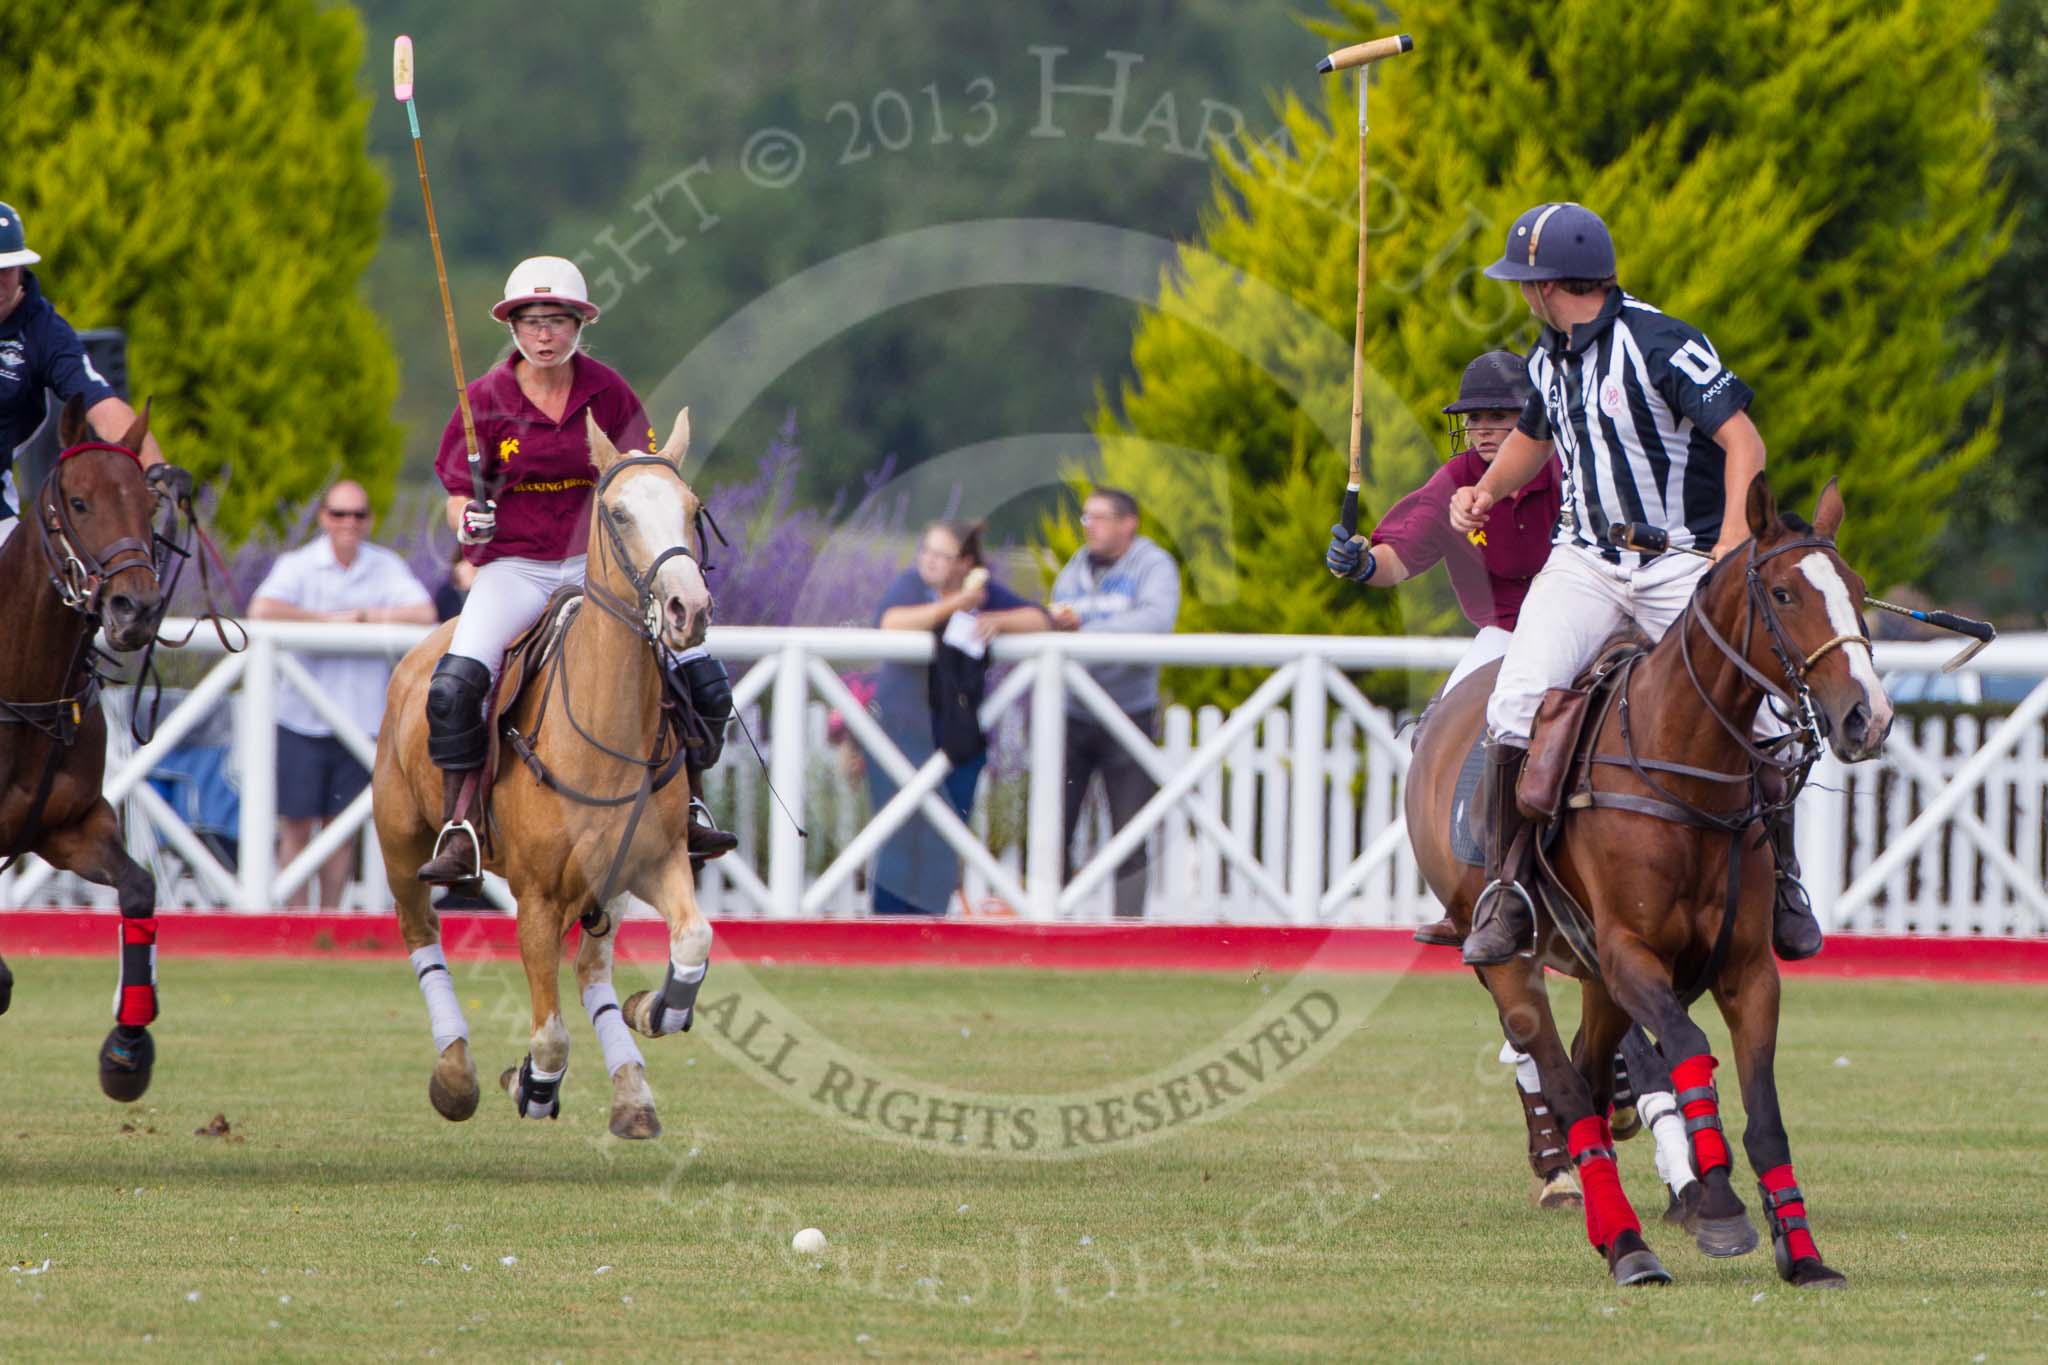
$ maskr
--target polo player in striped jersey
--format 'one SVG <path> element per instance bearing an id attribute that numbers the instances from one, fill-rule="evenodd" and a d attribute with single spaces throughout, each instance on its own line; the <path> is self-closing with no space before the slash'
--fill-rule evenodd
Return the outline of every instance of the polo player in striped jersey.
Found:
<path id="1" fill-rule="evenodd" d="M 1525 869 L 1505 865 L 1524 820 L 1514 797 L 1535 714 L 1545 690 L 1569 685 L 1615 631 L 1632 622 L 1655 640 L 1679 617 L 1710 562 L 1689 554 L 1641 555 L 1610 543 L 1612 522 L 1643 522 L 1668 532 L 1672 549 L 1710 548 L 1715 560 L 1747 541 L 1746 497 L 1751 481 L 1765 465 L 1765 443 L 1747 413 L 1753 390 L 1724 365 L 1704 333 L 1619 289 L 1612 238 L 1599 216 L 1578 204 L 1552 202 L 1527 210 L 1510 227 L 1502 257 L 1485 275 L 1517 286 L 1543 331 L 1528 363 L 1535 393 L 1483 479 L 1453 495 L 1448 516 L 1460 533 L 1480 528 L 1497 501 L 1512 494 L 1558 457 L 1567 480 L 1554 552 L 1532 583 L 1488 706 L 1487 775 L 1481 789 L 1490 882 L 1475 908 L 1463 959 L 1474 966 L 1504 963 L 1531 939 L 1530 901 L 1517 888 Z M 1778 869 L 1773 945 L 1780 958 L 1799 961 L 1820 951 L 1823 936 L 1797 879 L 1789 808 L 1769 825 Z"/>

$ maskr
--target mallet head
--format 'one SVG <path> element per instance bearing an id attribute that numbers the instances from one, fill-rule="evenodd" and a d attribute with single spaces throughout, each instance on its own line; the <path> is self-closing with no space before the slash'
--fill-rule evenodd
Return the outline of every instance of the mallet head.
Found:
<path id="1" fill-rule="evenodd" d="M 393 59 L 393 77 L 394 97 L 401 102 L 408 102 L 413 98 L 414 70 L 412 39 L 406 35 L 400 35 L 394 40 Z"/>

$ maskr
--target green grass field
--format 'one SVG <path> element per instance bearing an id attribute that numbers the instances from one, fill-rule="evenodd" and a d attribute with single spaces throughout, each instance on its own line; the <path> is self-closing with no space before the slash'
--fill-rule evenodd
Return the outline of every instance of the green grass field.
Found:
<path id="1" fill-rule="evenodd" d="M 426 1016 L 405 963 L 184 962 L 166 955 L 156 1083 L 143 1104 L 124 1109 L 97 1094 L 92 1056 L 107 1023 L 112 961 L 18 960 L 14 1007 L 0 1022 L 0 1258 L 17 1267 L 0 1289 L 0 1354 L 8 1358 L 983 1358 L 2010 1359 L 2048 1355 L 2048 1098 L 2039 1084 L 2048 995 L 2033 989 L 1799 982 L 1791 992 L 1779 1063 L 1795 1154 L 1823 1253 L 1852 1278 L 1847 1294 L 1799 1295 L 1775 1279 L 1768 1252 L 1711 1263 L 1651 1216 L 1663 1206 L 1646 1139 L 1621 1147 L 1623 1174 L 1677 1285 L 1618 1291 L 1584 1241 L 1581 1219 L 1530 1206 L 1519 1118 L 1485 1000 L 1461 977 L 1326 981 L 1356 1029 L 1213 1121 L 1071 1159 L 980 1156 L 865 1136 L 772 1088 L 712 1028 L 645 1046 L 667 1133 L 655 1143 L 619 1144 L 604 1133 L 610 1085 L 580 1012 L 560 1122 L 519 1122 L 490 1078 L 524 1052 L 524 981 L 509 963 L 455 967 L 487 1089 L 477 1117 L 453 1126 L 428 1109 Z M 739 968 L 715 961 L 704 1001 L 737 984 L 768 991 L 803 1025 L 876 1068 L 953 1091 L 1071 1094 L 1141 1082 L 1243 1041 L 1247 1019 L 1305 983 L 1241 978 Z M 787 1248 L 803 1225 L 824 1228 L 833 1247 L 815 1261 Z M 1732 1070 L 1723 1094 L 1732 1136 L 1741 1130 Z M 653 980 L 645 966 L 621 969 L 622 992 Z M 230 1138 L 194 1135 L 220 1111 Z"/>

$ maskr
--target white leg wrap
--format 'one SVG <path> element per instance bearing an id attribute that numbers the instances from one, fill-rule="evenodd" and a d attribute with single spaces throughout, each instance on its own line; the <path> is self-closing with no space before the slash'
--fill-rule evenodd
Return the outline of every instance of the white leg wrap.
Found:
<path id="1" fill-rule="evenodd" d="M 456 1040 L 467 1040 L 469 1034 L 440 944 L 431 944 L 412 952 L 409 956 L 429 1012 L 430 1025 L 437 1051 L 443 1051 Z"/>
<path id="2" fill-rule="evenodd" d="M 1518 1049 L 1510 1042 L 1504 1043 L 1497 1059 L 1503 1064 L 1514 1067 L 1518 1084 L 1525 1093 L 1534 1095 L 1542 1093 L 1538 1068 L 1531 1057 Z"/>
<path id="3" fill-rule="evenodd" d="M 1655 1163 L 1661 1178 L 1675 1194 L 1694 1182 L 1690 1144 L 1672 1092 L 1658 1091 L 1640 1095 L 1637 1102 L 1638 1113 L 1651 1132 L 1655 1143 Z"/>
<path id="4" fill-rule="evenodd" d="M 599 1040 L 607 1072 L 614 1075 L 627 1063 L 644 1063 L 644 1059 L 623 1018 L 614 986 L 609 981 L 591 984 L 582 994 L 582 1000 Z"/>

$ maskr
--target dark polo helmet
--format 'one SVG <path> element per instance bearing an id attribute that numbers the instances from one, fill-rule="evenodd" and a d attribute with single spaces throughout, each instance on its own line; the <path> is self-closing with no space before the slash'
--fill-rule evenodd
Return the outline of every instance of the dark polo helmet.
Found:
<path id="1" fill-rule="evenodd" d="M 1518 217 L 1508 231 L 1502 258 L 1484 269 L 1486 277 L 1507 282 L 1530 282 L 1564 279 L 1604 280 L 1616 274 L 1615 250 L 1609 230 L 1597 214 L 1574 202 L 1551 202 L 1531 208 Z"/>
<path id="2" fill-rule="evenodd" d="M 7 203 L 0 203 L 0 267 L 35 264 L 42 258 L 27 246 L 25 231 L 19 213 Z"/>
<path id="3" fill-rule="evenodd" d="M 1441 410 L 1448 415 L 1459 415 L 1482 411 L 1520 411 L 1534 391 L 1528 378 L 1525 358 L 1510 351 L 1496 350 L 1484 353 L 1470 362 L 1463 372 L 1457 398 Z"/>

